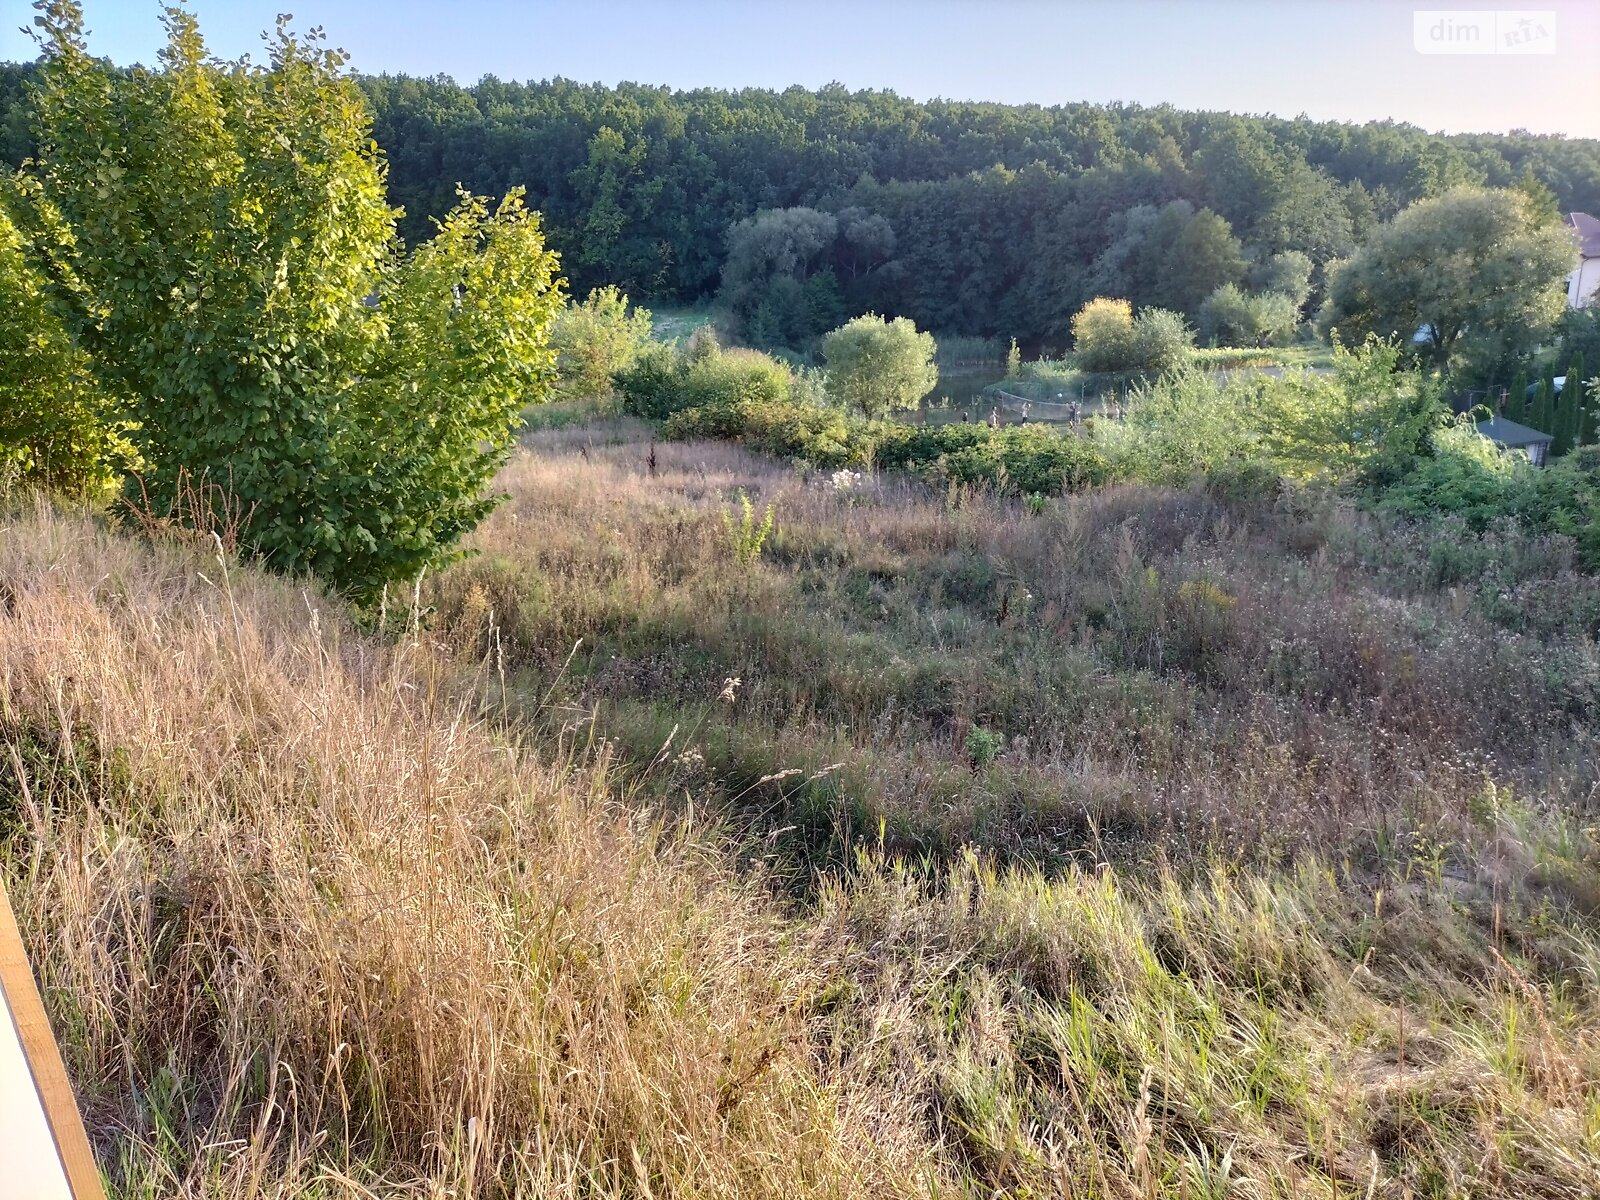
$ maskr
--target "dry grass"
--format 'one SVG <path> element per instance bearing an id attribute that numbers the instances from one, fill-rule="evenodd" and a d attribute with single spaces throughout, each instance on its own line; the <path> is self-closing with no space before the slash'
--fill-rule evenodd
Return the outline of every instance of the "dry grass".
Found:
<path id="1" fill-rule="evenodd" d="M 1554 804 L 1595 807 L 1600 658 L 1584 621 L 1567 618 L 1544 630 L 1491 621 L 1465 587 L 1435 587 L 1427 576 L 1429 552 L 1333 503 L 1240 510 L 1202 493 L 1121 487 L 1063 501 L 1033 515 L 1020 505 L 883 478 L 844 491 L 723 444 L 654 445 L 626 427 L 539 433 L 500 479 L 511 498 L 473 538 L 481 556 L 448 573 L 429 594 L 451 636 L 528 675 L 525 693 L 548 703 L 551 722 L 581 725 L 592 712 L 633 758 L 649 762 L 675 726 L 674 750 L 704 754 L 706 771 L 672 771 L 668 791 L 722 789 L 782 825 L 794 822 L 797 797 L 825 838 L 841 820 L 870 833 L 882 819 L 904 848 L 950 855 L 969 842 L 1036 859 L 1249 853 L 1265 861 L 1310 849 L 1384 859 L 1416 837 L 1453 845 L 1466 837 L 1486 779 Z M 1525 545 L 1521 599 L 1486 598 L 1517 616 L 1600 607 L 1600 590 L 1555 549 L 1539 558 Z M 729 550 L 721 518 L 743 492 L 778 515 L 763 563 L 744 569 Z M 1006 753 L 974 779 L 963 749 L 972 724 L 1005 735 Z M 762 777 L 797 768 L 803 778 L 842 763 L 814 787 Z M 715 702 L 727 678 L 742 680 L 736 705 Z M 1412 574 L 1367 560 L 1411 555 Z"/>
<path id="2" fill-rule="evenodd" d="M 1112 490 L 1040 512 L 883 479 L 842 490 L 722 446 L 650 445 L 641 426 L 607 425 L 539 431 L 501 481 L 512 497 L 475 538 L 480 553 L 429 586 L 430 620 L 378 641 L 300 586 L 227 565 L 191 543 L 149 547 L 80 516 L 28 509 L 0 530 L 0 858 L 112 1188 L 119 1196 L 894 1196 L 1180 1198 L 1592 1197 L 1600 1174 L 1600 832 L 1593 827 L 1593 637 L 1576 617 L 1593 598 L 1559 546 L 1461 544 L 1450 561 L 1493 549 L 1492 590 L 1443 583 L 1437 559 L 1331 504 L 1246 511 L 1197 493 Z M 740 566 L 721 519 L 740 489 L 779 517 L 761 560 Z M 973 723 L 1008 736 L 998 762 L 974 767 L 963 746 Z"/>
<path id="3" fill-rule="evenodd" d="M 385 649 L 355 634 L 336 611 L 287 582 L 231 578 L 220 561 L 151 551 L 82 519 L 37 512 L 8 523 L 0 547 L 6 613 L 0 621 L 0 786 L 9 884 L 109 1173 L 127 1195 L 480 1194 L 502 1187 L 537 1195 L 864 1196 L 913 1190 L 923 1149 L 878 1136 L 872 1091 L 811 1051 L 801 1015 L 823 975 L 753 881 L 733 878 L 710 844 L 608 800 L 605 765 L 556 771 L 494 737 L 446 687 L 427 646 Z"/>

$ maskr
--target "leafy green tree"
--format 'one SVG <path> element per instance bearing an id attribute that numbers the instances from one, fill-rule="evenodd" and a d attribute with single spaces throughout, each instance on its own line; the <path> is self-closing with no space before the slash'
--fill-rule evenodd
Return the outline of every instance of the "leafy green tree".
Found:
<path id="1" fill-rule="evenodd" d="M 902 317 L 891 320 L 869 313 L 846 323 L 823 338 L 821 347 L 827 368 L 827 389 L 829 394 L 868 417 L 880 417 L 891 411 L 912 407 L 937 384 L 938 374 L 934 361 L 936 345 L 932 335 L 918 331 L 911 321 Z"/>
<path id="2" fill-rule="evenodd" d="M 557 352 L 558 389 L 565 394 L 578 397 L 601 396 L 611 391 L 616 376 L 633 364 L 651 337 L 652 321 L 650 310 L 629 304 L 629 300 L 615 285 L 592 290 L 582 302 L 571 303 L 560 313 L 553 326 L 552 343 Z"/>
<path id="3" fill-rule="evenodd" d="M 1504 412 L 1505 416 L 1520 423 L 1528 423 L 1530 417 L 1528 392 L 1529 384 L 1526 369 L 1521 369 L 1516 375 L 1508 396 Z"/>
<path id="4" fill-rule="evenodd" d="M 1133 359 L 1129 369 L 1149 375 L 1160 375 L 1176 370 L 1186 362 L 1194 345 L 1194 334 L 1180 314 L 1159 308 L 1145 308 L 1135 318 L 1133 336 Z"/>
<path id="5" fill-rule="evenodd" d="M 106 490 L 131 453 L 110 401 L 94 384 L 84 354 L 74 347 L 60 318 L 47 303 L 43 282 L 26 256 L 22 237 L 4 210 L 0 208 L 0 486 L 11 476 L 26 484 L 75 493 Z"/>
<path id="6" fill-rule="evenodd" d="M 1099 297 L 1086 304 L 1073 318 L 1074 353 L 1077 364 L 1083 370 L 1094 372 L 1159 375 L 1173 370 L 1182 365 L 1192 348 L 1194 336 L 1180 314 L 1161 309 L 1145 308 L 1134 318 L 1127 300 Z"/>
<path id="7" fill-rule="evenodd" d="M 1117 223 L 1119 235 L 1102 251 L 1095 264 L 1096 284 L 1102 291 L 1129 296 L 1142 305 L 1160 306 L 1193 313 L 1215 288 L 1241 278 L 1245 264 L 1242 247 L 1224 219 L 1207 208 L 1196 211 L 1187 201 L 1174 201 L 1161 208 L 1140 205 L 1125 212 Z"/>
<path id="8" fill-rule="evenodd" d="M 1197 322 L 1201 335 L 1228 346 L 1260 346 L 1292 330 L 1298 320 L 1298 307 L 1288 295 L 1272 292 L 1256 295 L 1248 293 L 1232 284 L 1225 284 L 1212 293 L 1201 306 Z"/>
<path id="9" fill-rule="evenodd" d="M 513 192 L 492 213 L 484 199 L 465 196 L 414 254 L 401 254 L 362 94 L 343 73 L 343 55 L 292 35 L 281 20 L 266 65 L 219 64 L 208 56 L 192 13 L 169 7 L 161 70 L 112 71 L 86 51 L 80 6 L 70 0 L 41 0 L 38 170 L 19 180 L 12 199 L 72 338 L 84 348 L 103 389 L 126 399 L 151 501 L 170 508 L 195 475 L 227 490 L 244 515 L 241 542 L 280 570 L 312 570 L 362 597 L 441 561 L 495 502 L 484 490 L 510 445 L 512 423 L 524 404 L 546 398 L 555 365 L 548 334 L 563 297 L 537 219 Z"/>
<path id="10" fill-rule="evenodd" d="M 1469 344 L 1477 360 L 1503 362 L 1547 332 L 1564 307 L 1562 283 L 1576 255 L 1571 239 L 1560 226 L 1543 222 L 1525 194 L 1509 190 L 1458 189 L 1407 208 L 1351 258 L 1331 270 L 1324 325 L 1347 339 L 1367 335 L 1411 337 L 1415 331 L 1425 331 L 1419 350 L 1436 368 L 1449 369 Z"/>
<path id="11" fill-rule="evenodd" d="M 1273 293 L 1288 297 L 1297 311 L 1304 306 L 1310 295 L 1313 264 L 1309 256 L 1298 250 L 1286 250 L 1259 258 L 1249 266 L 1247 277 L 1249 288 L 1259 294 Z"/>
<path id="12" fill-rule="evenodd" d="M 1240 242 L 1222 217 L 1208 209 L 1200 209 L 1185 225 L 1175 241 L 1162 280 L 1164 284 L 1151 291 L 1145 303 L 1186 313 L 1195 313 L 1205 298 L 1219 286 L 1236 281 L 1241 277 L 1245 264 Z"/>
<path id="13" fill-rule="evenodd" d="M 727 253 L 718 300 L 737 320 L 746 324 L 746 336 L 766 344 L 781 344 L 807 323 L 808 307 L 804 291 L 805 281 L 823 266 L 838 236 L 839 222 L 832 214 L 807 207 L 763 210 L 734 224 L 727 232 Z"/>
<path id="14" fill-rule="evenodd" d="M 1084 370 L 1094 372 L 1111 372 L 1123 370 L 1132 359 L 1134 336 L 1132 305 L 1126 299 L 1098 297 L 1085 304 L 1073 317 L 1071 324 L 1074 354 L 1078 365 Z"/>

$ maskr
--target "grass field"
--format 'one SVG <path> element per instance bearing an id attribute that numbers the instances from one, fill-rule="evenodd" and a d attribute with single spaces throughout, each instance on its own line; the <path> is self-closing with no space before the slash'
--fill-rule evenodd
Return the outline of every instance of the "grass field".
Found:
<path id="1" fill-rule="evenodd" d="M 184 540 L 151 547 L 86 516 L 24 505 L 0 538 L 0 807 L 6 876 L 116 1196 L 598 1196 L 1591 1197 L 1600 1174 L 1600 818 L 1596 803 L 1600 590 L 1562 541 L 1436 531 L 1428 540 L 1314 492 L 1240 505 L 1199 490 L 1118 487 L 1032 506 L 891 477 L 808 474 L 724 444 L 655 443 L 648 427 L 584 412 L 533 427 L 498 483 L 509 496 L 455 564 L 365 633 L 309 586 L 259 575 Z M 774 518 L 764 541 L 739 524 L 740 494 Z"/>

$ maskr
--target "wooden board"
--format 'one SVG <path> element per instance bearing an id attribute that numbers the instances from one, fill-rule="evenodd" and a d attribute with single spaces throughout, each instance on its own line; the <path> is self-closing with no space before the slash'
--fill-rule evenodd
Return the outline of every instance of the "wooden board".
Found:
<path id="1" fill-rule="evenodd" d="M 0 1200 L 105 1200 L 100 1180 L 55 1038 L 51 1032 L 5 889 L 0 884 Z"/>

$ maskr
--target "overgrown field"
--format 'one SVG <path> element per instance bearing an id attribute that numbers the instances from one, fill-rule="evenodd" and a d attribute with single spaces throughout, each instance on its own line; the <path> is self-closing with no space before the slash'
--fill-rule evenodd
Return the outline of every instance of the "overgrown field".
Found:
<path id="1" fill-rule="evenodd" d="M 555 420 L 530 435 L 499 481 L 510 497 L 470 538 L 476 554 L 387 605 L 379 633 L 361 632 L 312 589 L 226 563 L 190 539 L 150 547 L 85 516 L 24 507 L 0 534 L 0 817 L 4 869 L 113 1190 L 120 1196 L 592 1196 L 1592 1197 L 1600 1179 L 1600 587 L 1562 537 L 1383 522 L 1313 489 L 1239 502 L 1199 490 L 1120 485 L 1050 501 L 847 473 L 809 473 L 723 443 L 656 443 L 641 423 Z"/>

